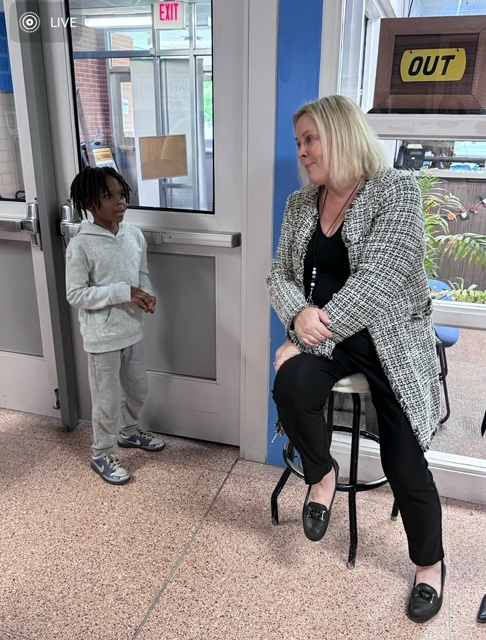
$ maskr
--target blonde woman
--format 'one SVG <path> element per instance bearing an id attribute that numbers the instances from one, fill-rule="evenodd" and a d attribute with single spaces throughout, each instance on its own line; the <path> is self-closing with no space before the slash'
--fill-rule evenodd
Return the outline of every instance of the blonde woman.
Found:
<path id="1" fill-rule="evenodd" d="M 306 537 L 318 542 L 327 531 L 339 469 L 331 454 L 323 407 L 336 380 L 361 371 L 367 378 L 378 419 L 382 465 L 400 509 L 412 561 L 416 566 L 415 580 L 408 606 L 408 616 L 419 623 L 436 616 L 442 603 L 445 574 L 440 499 L 424 455 L 439 424 L 440 395 L 429 289 L 424 268 L 424 224 L 419 187 L 414 176 L 388 167 L 379 142 L 356 104 L 342 96 L 329 96 L 303 106 L 293 118 L 300 170 L 306 185 L 288 197 L 277 255 L 267 280 L 272 304 L 286 328 L 287 341 L 276 351 L 274 396 L 281 426 L 300 453 L 308 489 L 303 508 L 303 524 Z"/>

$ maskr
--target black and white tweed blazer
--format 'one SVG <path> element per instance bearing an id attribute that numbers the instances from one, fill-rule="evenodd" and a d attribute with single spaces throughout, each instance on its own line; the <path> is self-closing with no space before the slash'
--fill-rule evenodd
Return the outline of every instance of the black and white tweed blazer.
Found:
<path id="1" fill-rule="evenodd" d="M 278 249 L 267 281 L 272 305 L 286 328 L 288 338 L 306 352 L 331 358 L 336 344 L 364 328 L 368 329 L 387 378 L 409 421 L 421 447 L 426 452 L 439 424 L 440 404 L 438 369 L 429 288 L 424 268 L 425 237 L 420 191 L 415 176 L 403 171 L 386 169 L 364 183 L 346 214 L 341 235 L 348 251 L 351 274 L 345 285 L 324 308 L 331 320 L 332 337 L 314 348 L 304 345 L 293 330 L 293 319 L 298 312 L 309 306 L 304 293 L 304 260 L 308 245 L 318 222 L 318 187 L 312 185 L 304 187 L 290 195 L 287 201 Z"/>

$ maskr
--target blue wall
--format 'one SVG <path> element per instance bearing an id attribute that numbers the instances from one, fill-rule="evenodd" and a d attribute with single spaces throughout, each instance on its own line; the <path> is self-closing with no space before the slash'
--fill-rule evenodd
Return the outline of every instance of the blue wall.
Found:
<path id="1" fill-rule="evenodd" d="M 274 256 L 277 248 L 286 200 L 289 194 L 299 188 L 296 150 L 292 120 L 292 116 L 301 105 L 318 97 L 319 87 L 321 44 L 321 32 L 324 0 L 308 0 L 298 3 L 293 0 L 279 0 L 277 84 L 276 147 L 273 246 Z M 270 392 L 268 435 L 268 464 L 282 465 L 282 450 L 284 439 L 279 437 L 272 443 L 274 436 L 274 426 L 277 416 L 275 406 Z M 270 355 L 272 363 L 276 349 L 284 342 L 285 334 L 282 324 L 272 309 Z M 274 373 L 272 364 L 270 379 L 270 391 L 273 387 Z"/>

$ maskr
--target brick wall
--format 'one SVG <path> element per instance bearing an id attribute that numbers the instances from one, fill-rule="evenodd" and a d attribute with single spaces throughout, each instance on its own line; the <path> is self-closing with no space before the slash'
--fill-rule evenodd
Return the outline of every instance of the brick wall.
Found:
<path id="1" fill-rule="evenodd" d="M 108 60 L 75 60 L 74 64 L 75 72 L 75 86 L 80 95 L 90 141 L 100 140 L 112 144 L 112 130 L 110 114 L 109 91 L 109 81 Z M 91 28 L 79 24 L 76 35 L 76 51 L 105 51 L 104 31 Z M 81 141 L 85 141 L 85 134 L 80 124 L 80 135 Z"/>
<path id="2" fill-rule="evenodd" d="M 111 119 L 109 91 L 109 62 L 105 60 L 75 60 L 75 85 L 80 94 L 90 140 L 100 140 L 113 146 L 113 123 Z M 77 30 L 75 47 L 77 52 L 106 51 L 105 33 L 103 30 L 91 28 L 81 24 Z M 112 37 L 111 48 L 116 51 L 133 50 L 134 46 L 132 38 L 123 34 L 114 33 Z M 119 58 L 113 60 L 113 67 L 129 67 L 130 59 Z M 85 141 L 85 135 L 80 125 L 80 133 L 81 141 Z M 125 124 L 125 128 L 131 128 L 128 120 Z M 130 93 L 127 86 L 126 94 Z M 131 98 L 127 94 L 125 98 Z"/>

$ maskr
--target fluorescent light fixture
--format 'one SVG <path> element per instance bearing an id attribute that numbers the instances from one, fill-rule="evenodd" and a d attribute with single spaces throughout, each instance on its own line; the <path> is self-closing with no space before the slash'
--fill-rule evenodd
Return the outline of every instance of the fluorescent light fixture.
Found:
<path id="1" fill-rule="evenodd" d="M 152 27 L 152 16 L 114 16 L 112 17 L 106 17 L 86 18 L 84 22 L 85 25 L 91 27 L 106 28 L 129 27 Z"/>

